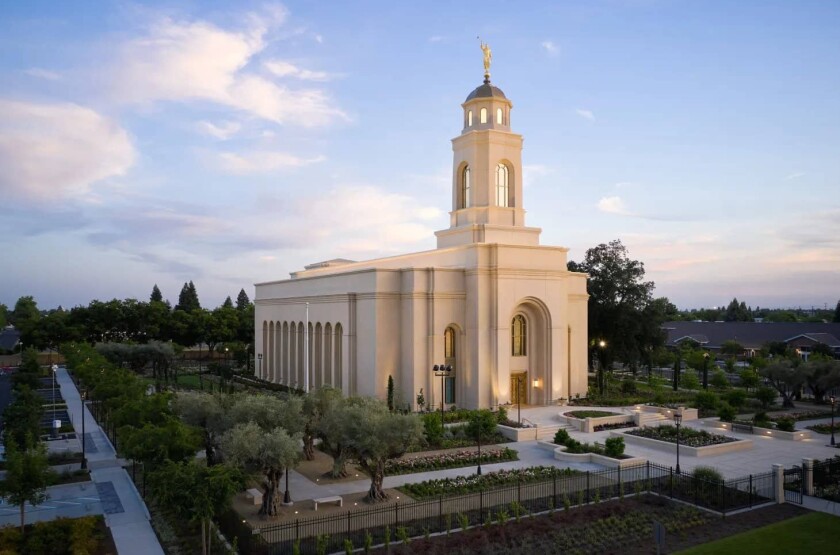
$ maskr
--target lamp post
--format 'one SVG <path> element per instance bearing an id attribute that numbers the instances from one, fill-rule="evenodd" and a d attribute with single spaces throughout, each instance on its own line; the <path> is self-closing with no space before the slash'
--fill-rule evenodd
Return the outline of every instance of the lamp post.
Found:
<path id="1" fill-rule="evenodd" d="M 52 415 L 52 425 L 54 432 L 54 437 L 58 437 L 59 428 L 56 427 L 56 412 L 55 391 L 56 379 L 57 365 L 52 365 L 50 366 L 52 373 L 52 408 L 53 406 Z"/>
<path id="2" fill-rule="evenodd" d="M 86 391 L 86 390 L 80 393 L 82 409 L 82 454 L 83 456 L 81 466 L 83 470 L 87 468 L 86 449 L 85 422 Z"/>
<path id="3" fill-rule="evenodd" d="M 836 398 L 834 395 L 830 395 L 831 411 L 831 434 L 830 445 L 835 447 L 834 424 L 834 418 Z"/>
<path id="4" fill-rule="evenodd" d="M 681 473 L 680 468 L 679 458 L 680 438 L 680 427 L 682 419 L 682 414 L 676 411 L 673 418 L 674 419 L 677 435 L 676 433 L 677 438 L 676 445 L 677 445 L 676 456 L 676 473 L 679 474 Z"/>
<path id="5" fill-rule="evenodd" d="M 604 354 L 607 343 L 605 340 L 601 339 L 598 344 L 600 350 L 599 357 L 599 370 L 597 374 L 599 391 L 603 395 L 605 391 L 605 377 L 604 358 Z"/>
<path id="6" fill-rule="evenodd" d="M 441 422 L 443 423 L 444 412 L 445 390 L 445 378 L 451 374 L 452 370 L 452 366 L 443 364 L 437 365 L 437 364 L 433 366 L 433 372 L 435 376 L 441 378 Z"/>
<path id="7" fill-rule="evenodd" d="M 709 353 L 705 352 L 703 355 L 704 359 L 703 366 L 703 390 L 708 389 L 708 369 Z"/>
<path id="8" fill-rule="evenodd" d="M 258 375 L 262 380 L 261 363 L 263 357 L 262 353 L 257 354 L 259 368 L 258 369 Z"/>
<path id="9" fill-rule="evenodd" d="M 290 496 L 289 485 L 289 469 L 290 468 L 286 467 L 285 474 L 285 489 L 284 496 L 282 504 L 286 506 L 290 506 L 294 504 L 293 503 Z"/>

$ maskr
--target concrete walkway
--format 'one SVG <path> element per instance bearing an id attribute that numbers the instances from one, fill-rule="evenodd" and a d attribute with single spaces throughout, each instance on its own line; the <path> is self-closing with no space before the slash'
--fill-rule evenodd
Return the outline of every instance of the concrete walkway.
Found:
<path id="1" fill-rule="evenodd" d="M 79 393 L 64 367 L 59 367 L 56 376 L 62 395 L 66 401 L 70 417 L 76 431 L 81 435 L 81 418 L 84 417 L 86 452 L 92 480 L 102 509 L 120 555 L 164 555 L 150 522 L 148 510 L 127 473 L 121 466 L 122 461 L 117 458 L 114 448 L 87 408 L 83 411 Z"/>
<path id="2" fill-rule="evenodd" d="M 50 521 L 59 518 L 77 518 L 85 516 L 104 514 L 103 508 L 100 502 L 100 498 L 94 483 L 90 482 L 77 483 L 52 486 L 47 491 L 49 498 L 39 505 L 33 506 L 26 502 L 25 507 L 25 523 L 30 524 L 35 522 Z M 16 526 L 20 525 L 20 511 L 19 506 L 13 506 L 4 502 L 0 504 L 0 526 L 12 525 Z"/>

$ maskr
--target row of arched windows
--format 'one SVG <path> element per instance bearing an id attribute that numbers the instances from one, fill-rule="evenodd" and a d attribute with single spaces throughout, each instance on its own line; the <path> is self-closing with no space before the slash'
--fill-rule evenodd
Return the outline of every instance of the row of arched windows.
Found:
<path id="1" fill-rule="evenodd" d="M 266 380 L 296 388 L 303 388 L 305 384 L 304 373 L 305 326 L 303 322 L 263 322 L 263 345 L 264 355 L 262 360 L 261 377 Z M 333 324 L 309 323 L 308 330 L 308 379 L 310 390 L 326 384 L 338 388 L 342 388 L 342 363 L 343 331 L 340 323 Z"/>
<path id="2" fill-rule="evenodd" d="M 505 114 L 503 108 L 496 108 L 496 118 L 495 123 L 499 125 L 505 125 Z M 488 123 L 488 108 L 481 108 L 479 112 L 479 121 L 482 125 Z M 469 109 L 466 113 L 466 127 L 472 127 L 473 123 L 473 111 Z"/>
<path id="3" fill-rule="evenodd" d="M 510 198 L 510 168 L 504 163 L 501 162 L 496 165 L 495 179 L 496 205 L 502 207 L 509 207 L 513 205 Z M 459 208 L 468 208 L 473 205 L 472 198 L 471 169 L 466 164 L 461 171 L 460 180 L 460 197 Z"/>

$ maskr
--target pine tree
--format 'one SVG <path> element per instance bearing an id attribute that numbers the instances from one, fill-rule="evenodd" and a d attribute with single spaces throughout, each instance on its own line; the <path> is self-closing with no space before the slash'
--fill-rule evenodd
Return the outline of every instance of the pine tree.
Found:
<path id="1" fill-rule="evenodd" d="M 156 283 L 153 288 L 152 292 L 150 296 L 150 301 L 153 302 L 162 302 L 163 300 L 162 293 Z"/>
<path id="2" fill-rule="evenodd" d="M 187 312 L 192 312 L 200 309 L 201 308 L 195 286 L 191 280 L 190 282 L 185 283 L 180 292 L 178 303 L 175 308 L 175 310 L 181 310 Z"/>
<path id="3" fill-rule="evenodd" d="M 227 296 L 222 306 L 225 308 L 231 309 L 233 308 L 233 304 L 232 300 L 230 296 Z"/>
<path id="4" fill-rule="evenodd" d="M 392 375 L 389 375 L 387 385 L 387 405 L 389 410 L 392 411 L 394 410 L 394 381 Z"/>
<path id="5" fill-rule="evenodd" d="M 237 310 L 243 311 L 247 309 L 250 304 L 250 300 L 243 287 L 240 291 L 237 297 L 236 306 Z"/>
<path id="6" fill-rule="evenodd" d="M 840 300 L 838 300 L 835 311 L 834 315 L 833 322 L 838 323 L 840 323 Z"/>

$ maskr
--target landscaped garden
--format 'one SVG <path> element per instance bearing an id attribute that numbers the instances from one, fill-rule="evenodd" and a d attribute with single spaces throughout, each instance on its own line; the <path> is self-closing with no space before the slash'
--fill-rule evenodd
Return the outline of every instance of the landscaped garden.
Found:
<path id="1" fill-rule="evenodd" d="M 593 431 L 596 432 L 629 428 L 633 428 L 638 426 L 634 422 L 630 421 L 631 422 L 623 422 L 608 424 L 600 424 L 593 427 Z"/>
<path id="2" fill-rule="evenodd" d="M 399 459 L 388 460 L 385 465 L 385 471 L 387 475 L 397 475 L 471 466 L 475 466 L 479 463 L 488 464 L 512 461 L 518 460 L 517 452 L 509 448 L 505 447 L 501 449 L 493 449 L 482 451 L 480 459 L 476 451 L 461 451 L 423 456 L 411 456 Z"/>
<path id="3" fill-rule="evenodd" d="M 74 555 L 80 554 L 93 555 L 115 554 L 117 551 L 109 529 L 102 516 L 88 516 L 74 519 L 62 518 L 47 522 L 40 522 L 26 526 L 26 534 L 21 534 L 20 529 L 15 527 L 5 527 L 0 530 L 0 553 L 11 555 L 15 554 Z"/>
<path id="4" fill-rule="evenodd" d="M 542 481 L 555 477 L 565 477 L 580 474 L 577 470 L 543 466 L 538 466 L 527 468 L 495 471 L 480 475 L 476 474 L 451 478 L 434 479 L 421 482 L 403 485 L 398 489 L 418 501 L 433 498 L 445 497 L 476 492 L 502 486 Z"/>
<path id="5" fill-rule="evenodd" d="M 717 434 L 710 433 L 704 430 L 696 430 L 691 428 L 681 427 L 679 430 L 679 440 L 680 444 L 690 447 L 704 447 L 739 441 L 735 438 Z M 677 427 L 670 425 L 662 425 L 661 426 L 635 429 L 625 433 L 630 435 L 667 442 L 676 443 L 678 436 Z"/>
<path id="6" fill-rule="evenodd" d="M 556 433 L 554 439 L 554 443 L 558 445 L 565 446 L 565 452 L 572 454 L 580 454 L 591 453 L 601 455 L 615 459 L 629 458 L 624 453 L 625 446 L 623 437 L 615 437 L 607 438 L 603 446 L 596 444 L 583 443 L 570 437 L 567 431 L 563 429 L 559 429 Z"/>
<path id="7" fill-rule="evenodd" d="M 563 413 L 563 416 L 567 416 L 580 419 L 591 418 L 596 418 L 616 416 L 622 416 L 622 414 L 614 412 L 594 410 L 576 410 L 574 411 L 570 411 Z"/>
<path id="8" fill-rule="evenodd" d="M 815 425 L 807 426 L 807 429 L 811 430 L 817 433 L 824 434 L 832 434 L 832 428 L 831 424 L 817 424 Z M 840 433 L 840 422 L 834 424 L 833 431 L 836 433 Z"/>

